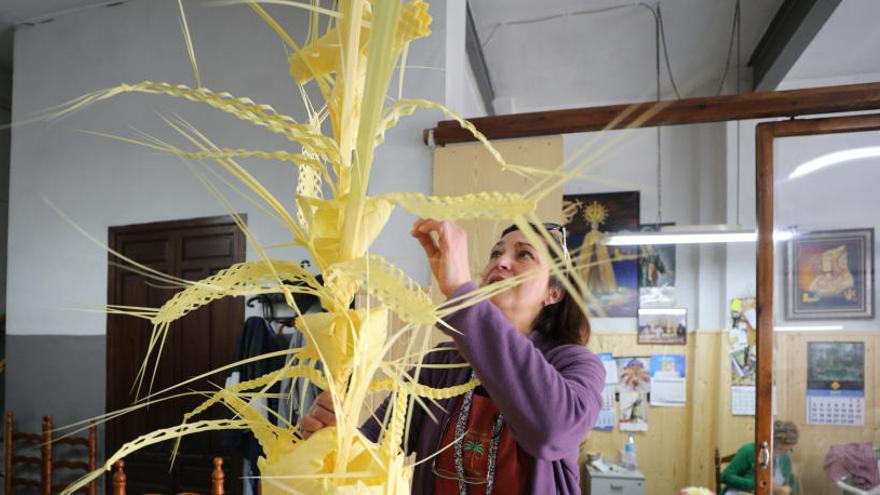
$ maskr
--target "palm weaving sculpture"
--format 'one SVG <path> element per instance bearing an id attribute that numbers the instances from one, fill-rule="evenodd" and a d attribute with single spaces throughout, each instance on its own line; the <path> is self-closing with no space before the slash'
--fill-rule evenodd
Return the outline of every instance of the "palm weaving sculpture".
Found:
<path id="1" fill-rule="evenodd" d="M 78 481 L 63 493 L 73 493 L 136 449 L 210 430 L 250 429 L 266 453 L 259 463 L 264 493 L 356 494 L 408 494 L 413 469 L 403 449 L 410 411 L 428 401 L 458 396 L 479 385 L 477 380 L 449 389 L 434 389 L 418 384 L 419 363 L 428 351 L 427 336 L 445 315 L 521 283 L 522 276 L 483 287 L 463 299 L 439 305 L 415 282 L 389 260 L 367 252 L 396 206 L 420 217 L 453 220 L 492 220 L 516 223 L 545 256 L 561 260 L 552 269 L 581 304 L 589 293 L 556 242 L 541 243 L 539 238 L 552 239 L 533 212 L 541 197 L 584 169 L 550 172 L 507 163 L 475 127 L 435 102 L 388 97 L 390 83 L 411 41 L 430 34 L 428 6 L 423 0 L 338 0 L 330 10 L 315 0 L 311 3 L 283 2 L 309 11 L 312 28 L 302 47 L 256 2 L 247 3 L 290 48 L 289 70 L 309 110 L 309 120 L 302 123 L 248 99 L 201 88 L 196 68 L 197 88 L 148 81 L 126 84 L 83 96 L 55 114 L 61 116 L 122 93 L 149 93 L 201 103 L 287 138 L 299 151 L 267 151 L 221 148 L 183 121 L 166 121 L 195 147 L 187 151 L 152 138 L 144 141 L 118 138 L 176 155 L 189 162 L 213 161 L 259 198 L 265 210 L 290 232 L 290 245 L 306 249 L 323 277 L 323 282 L 291 260 L 270 259 L 239 217 L 231 215 L 250 239 L 261 259 L 235 265 L 199 282 L 180 280 L 157 272 L 113 252 L 132 269 L 184 288 L 160 308 L 109 307 L 107 312 L 149 319 L 154 328 L 148 353 L 139 372 L 138 390 L 156 374 L 145 363 L 161 351 L 172 322 L 218 298 L 281 292 L 298 315 L 296 326 L 308 337 L 305 348 L 281 351 L 289 365 L 251 381 L 214 391 L 177 426 L 136 438 L 108 457 L 103 467 Z M 420 193 L 402 192 L 370 197 L 367 193 L 375 149 L 400 119 L 421 108 L 441 110 L 475 135 L 503 169 L 530 177 L 535 185 L 525 194 L 486 192 L 456 197 L 430 197 Z M 256 399 L 284 378 L 304 378 L 333 393 L 338 426 L 325 428 L 304 441 L 296 427 L 280 419 L 277 427 L 259 411 Z M 272 159 L 292 164 L 299 169 L 294 212 L 265 188 L 239 163 L 238 158 Z M 390 406 L 380 443 L 370 442 L 358 430 L 366 398 L 381 392 L 389 393 Z M 327 312 L 301 315 L 294 301 L 295 292 L 316 295 Z M 236 412 L 232 420 L 199 420 L 199 415 L 218 402 Z M 106 415 L 104 419 L 172 397 L 170 389 L 147 394 L 130 408 Z M 405 358 L 389 359 L 390 347 L 405 336 L 410 343 Z M 304 87 L 313 83 L 324 100 L 320 110 L 309 102 Z M 349 310 L 356 294 L 367 294 L 377 305 Z M 172 387 L 179 388 L 241 363 L 235 363 Z M 390 313 L 404 323 L 403 328 L 389 333 Z M 659 109 L 659 105 L 634 121 L 633 127 Z M 329 117 L 331 134 L 323 135 L 320 128 Z M 214 185 L 200 175 L 207 188 Z M 527 226 L 536 223 L 539 233 Z"/>

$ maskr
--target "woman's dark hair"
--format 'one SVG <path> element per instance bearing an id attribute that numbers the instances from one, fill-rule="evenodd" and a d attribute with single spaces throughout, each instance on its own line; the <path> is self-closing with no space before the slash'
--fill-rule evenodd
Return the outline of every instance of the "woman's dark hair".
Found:
<path id="1" fill-rule="evenodd" d="M 563 298 L 557 303 L 544 306 L 537 316 L 533 326 L 534 330 L 562 344 L 569 344 L 586 345 L 590 338 L 591 330 L 588 317 L 565 288 L 557 275 L 551 272 L 550 277 L 550 286 L 562 289 L 564 293 Z M 544 226 L 550 233 L 559 246 L 564 250 L 565 246 L 564 228 L 557 224 L 544 223 Z M 509 233 L 520 229 L 514 224 L 502 231 L 501 238 Z M 554 262 L 559 258 L 552 248 L 550 252 Z M 533 231 L 539 232 L 538 226 L 530 224 Z M 574 285 L 573 280 L 569 276 L 569 281 Z"/>

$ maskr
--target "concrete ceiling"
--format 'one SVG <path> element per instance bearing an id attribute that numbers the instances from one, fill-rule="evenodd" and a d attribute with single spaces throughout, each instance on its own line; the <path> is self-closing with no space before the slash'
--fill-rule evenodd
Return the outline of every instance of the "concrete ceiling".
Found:
<path id="1" fill-rule="evenodd" d="M 645 4 L 619 0 L 487 0 L 470 1 L 474 19 L 497 97 L 512 99 L 513 111 L 651 99 L 655 98 L 656 73 L 655 56 L 655 24 L 653 16 Z M 677 0 L 660 0 L 670 67 L 681 97 L 715 94 L 722 76 L 731 38 L 735 1 Z M 742 0 L 741 63 L 743 67 L 783 0 Z M 663 98 L 674 97 L 664 60 L 661 54 L 661 87 Z M 728 79 L 731 89 L 735 88 L 735 69 L 736 55 L 734 46 Z M 538 22 L 517 24 L 516 21 L 546 19 Z M 574 14 L 585 10 L 595 11 L 587 14 Z"/>
<path id="2" fill-rule="evenodd" d="M 123 2 L 116 2 L 96 0 L 0 0 L 0 69 L 12 71 L 13 37 L 13 26 L 26 21 L 51 22 L 52 16 L 90 7 Z"/>
<path id="3" fill-rule="evenodd" d="M 854 77 L 860 82 L 880 82 L 880 13 L 880 2 L 873 0 L 844 0 L 835 10 L 822 28 L 789 71 L 781 86 L 789 87 L 821 84 L 835 84 L 835 80 Z"/>
<path id="4" fill-rule="evenodd" d="M 655 94 L 654 21 L 650 11 L 629 0 L 469 0 L 497 97 L 511 102 L 515 111 L 599 103 L 653 99 Z M 682 97 L 714 94 L 722 75 L 730 37 L 735 1 L 677 0 L 659 0 L 664 20 L 670 67 Z M 833 78 L 855 73 L 880 74 L 880 23 L 880 2 L 873 0 L 845 0 L 838 8 L 791 70 L 785 80 Z M 0 0 L 0 70 L 12 70 L 12 26 L 28 20 L 42 22 L 71 11 L 114 3 L 106 0 Z M 741 63 L 745 63 L 783 0 L 741 0 L 742 16 Z M 673 97 L 665 63 L 661 58 L 661 86 L 664 98 Z M 734 60 L 731 64 L 728 90 L 734 87 Z M 574 12 L 615 8 L 606 12 L 578 15 Z M 512 22 L 558 16 L 544 21 L 518 24 Z"/>

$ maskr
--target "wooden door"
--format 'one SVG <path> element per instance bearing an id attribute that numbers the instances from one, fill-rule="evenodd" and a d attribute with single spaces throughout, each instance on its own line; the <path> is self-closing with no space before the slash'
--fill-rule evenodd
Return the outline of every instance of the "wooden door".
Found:
<path id="1" fill-rule="evenodd" d="M 245 236 L 228 217 L 215 217 L 190 220 L 144 224 L 109 228 L 109 242 L 111 248 L 140 263 L 162 272 L 189 280 L 199 280 L 245 259 Z M 230 362 L 244 322 L 244 306 L 241 298 L 224 298 L 192 313 L 171 325 L 153 378 L 155 359 L 151 359 L 140 397 L 144 396 L 152 384 L 152 391 L 158 391 Z M 217 434 L 200 434 L 183 439 L 174 468 L 169 470 L 171 443 L 164 443 L 147 448 L 125 459 L 130 493 L 154 492 L 175 493 L 186 491 L 205 491 L 209 485 L 213 457 L 220 452 Z M 130 405 L 135 399 L 134 381 L 146 353 L 152 328 L 149 321 L 126 316 L 109 315 L 107 334 L 107 411 L 114 411 Z M 107 427 L 106 450 L 110 454 L 139 435 L 179 424 L 184 414 L 202 401 L 203 397 L 185 397 L 159 403 L 111 421 Z M 108 302 L 115 305 L 158 307 L 180 290 L 114 265 L 117 260 L 111 257 L 108 278 Z M 221 373 L 179 390 L 211 390 L 212 384 L 223 384 L 225 376 Z M 226 459 L 227 480 L 239 479 L 240 460 Z M 216 406 L 203 417 L 220 418 L 224 411 Z M 240 493 L 240 484 L 228 482 L 227 493 Z"/>

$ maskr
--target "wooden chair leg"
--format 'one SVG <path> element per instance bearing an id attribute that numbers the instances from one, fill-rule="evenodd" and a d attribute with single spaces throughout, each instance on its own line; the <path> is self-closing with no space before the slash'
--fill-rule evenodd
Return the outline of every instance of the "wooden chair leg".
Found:
<path id="1" fill-rule="evenodd" d="M 13 440 L 14 428 L 14 415 L 12 411 L 7 411 L 6 417 L 5 432 L 4 465 L 4 471 L 5 475 L 4 482 L 4 493 L 8 494 L 12 494 L 12 477 L 13 479 L 12 466 Z"/>
<path id="2" fill-rule="evenodd" d="M 214 468 L 212 474 L 211 495 L 225 495 L 224 486 L 225 475 L 222 468 L 223 460 L 221 457 L 214 457 L 213 462 Z"/>
<path id="3" fill-rule="evenodd" d="M 89 428 L 88 435 L 88 464 L 89 472 L 94 472 L 97 468 L 97 428 L 96 423 L 92 421 Z M 97 495 L 97 480 L 93 480 L 88 486 L 88 495 Z"/>
<path id="4" fill-rule="evenodd" d="M 52 483 L 52 434 L 53 424 L 51 416 L 43 416 L 43 429 L 42 433 L 43 437 L 41 467 L 41 491 L 42 495 L 51 495 Z"/>
<path id="5" fill-rule="evenodd" d="M 126 485 L 127 477 L 124 471 L 124 460 L 120 460 L 113 464 L 115 470 L 112 477 L 112 495 L 126 495 Z"/>

